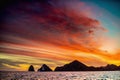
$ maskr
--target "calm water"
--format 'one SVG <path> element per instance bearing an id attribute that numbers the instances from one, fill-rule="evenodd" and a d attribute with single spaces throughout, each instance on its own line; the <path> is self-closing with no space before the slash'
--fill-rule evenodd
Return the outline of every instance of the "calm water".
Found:
<path id="1" fill-rule="evenodd" d="M 98 71 L 92 72 L 93 71 L 89 72 L 91 71 L 87 72 L 22 72 L 12 71 L 14 72 L 10 71 L 12 72 L 9 71 L 5 72 L 1 71 L 0 74 L 0 80 L 120 80 L 120 71 Z"/>

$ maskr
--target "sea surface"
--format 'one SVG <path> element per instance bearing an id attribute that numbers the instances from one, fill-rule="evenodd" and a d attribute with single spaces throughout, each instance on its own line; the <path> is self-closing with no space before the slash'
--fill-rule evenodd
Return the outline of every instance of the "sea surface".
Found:
<path id="1" fill-rule="evenodd" d="M 120 80 L 120 71 L 93 71 L 77 72 L 28 72 L 12 71 L 0 71 L 0 80 Z"/>

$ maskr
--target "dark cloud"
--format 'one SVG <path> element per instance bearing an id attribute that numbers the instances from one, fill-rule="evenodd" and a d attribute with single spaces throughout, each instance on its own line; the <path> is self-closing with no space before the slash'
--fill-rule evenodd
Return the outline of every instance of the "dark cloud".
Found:
<path id="1" fill-rule="evenodd" d="M 31 0 L 29 1 L 21 1 L 18 3 L 17 4 L 19 5 L 12 5 L 12 7 L 6 9 L 6 16 L 4 19 L 3 25 L 1 28 L 1 34 L 3 41 L 6 41 L 4 36 L 9 35 L 15 36 L 19 36 L 19 37 L 31 40 L 42 41 L 49 42 L 47 43 L 61 44 L 61 46 L 63 42 L 70 41 L 70 44 L 72 40 L 72 42 L 77 43 L 75 42 L 74 42 L 74 38 L 82 38 L 85 40 L 84 38 L 92 35 L 89 33 L 94 33 L 99 30 L 101 30 L 100 23 L 99 21 L 94 19 L 90 18 L 81 11 L 81 12 L 76 10 L 75 12 L 72 8 L 71 10 L 67 7 L 73 7 L 71 3 L 70 5 L 69 2 L 65 1 L 60 1 L 56 2 L 55 0 L 39 0 L 41 1 L 35 0 L 36 1 Z M 14 42 L 14 40 L 12 40 L 6 39 L 10 42 Z M 79 7 L 83 6 L 79 4 Z M 71 37 L 71 40 L 70 39 Z M 84 44 L 84 41 L 83 42 Z"/>

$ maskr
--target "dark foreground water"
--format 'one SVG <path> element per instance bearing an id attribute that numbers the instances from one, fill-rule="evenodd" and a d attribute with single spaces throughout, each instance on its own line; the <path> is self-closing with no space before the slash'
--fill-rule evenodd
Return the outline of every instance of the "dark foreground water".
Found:
<path id="1" fill-rule="evenodd" d="M 10 71 L 0 71 L 0 80 L 120 80 L 120 71 L 99 71 L 91 72 L 93 71 L 85 72 L 26 72 Z"/>

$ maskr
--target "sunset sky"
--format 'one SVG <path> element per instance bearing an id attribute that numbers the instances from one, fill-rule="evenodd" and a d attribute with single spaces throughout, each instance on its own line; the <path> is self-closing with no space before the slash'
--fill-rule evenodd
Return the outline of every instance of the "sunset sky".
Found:
<path id="1" fill-rule="evenodd" d="M 61 66 L 74 60 L 78 60 L 83 63 L 89 66 L 104 66 L 108 64 L 113 64 L 120 65 L 120 5 L 120 1 L 118 0 L 13 0 L 13 2 L 4 2 L 4 4 L 0 17 L 0 70 L 15 71 L 19 70 L 20 71 L 26 71 L 30 65 L 34 66 L 36 70 L 41 67 L 42 64 L 46 64 L 52 68 L 53 69 L 53 71 L 56 66 Z"/>

